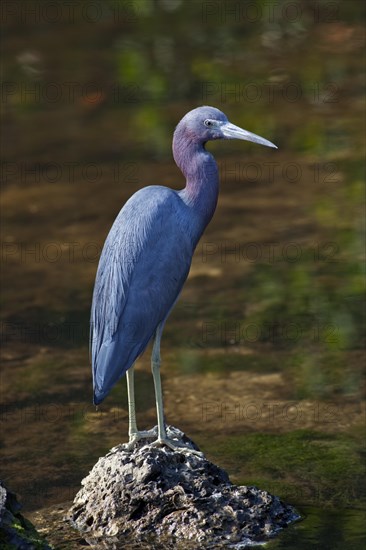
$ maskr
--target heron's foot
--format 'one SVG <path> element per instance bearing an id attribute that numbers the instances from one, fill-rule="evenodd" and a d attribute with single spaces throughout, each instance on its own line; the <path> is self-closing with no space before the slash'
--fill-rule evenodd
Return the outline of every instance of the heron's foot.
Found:
<path id="1" fill-rule="evenodd" d="M 172 450 L 178 452 L 183 452 L 196 455 L 200 457 L 204 457 L 204 454 L 200 451 L 193 449 L 189 447 L 183 443 L 173 439 L 167 437 L 159 438 L 152 442 L 150 446 L 160 447 L 164 446 L 164 445 L 168 447 Z"/>
<path id="2" fill-rule="evenodd" d="M 126 445 L 126 449 L 129 450 L 133 450 L 135 447 L 137 442 L 143 439 L 155 438 L 157 435 L 157 430 L 156 428 L 152 428 L 152 429 L 144 431 L 139 431 L 129 435 L 129 441 Z"/>

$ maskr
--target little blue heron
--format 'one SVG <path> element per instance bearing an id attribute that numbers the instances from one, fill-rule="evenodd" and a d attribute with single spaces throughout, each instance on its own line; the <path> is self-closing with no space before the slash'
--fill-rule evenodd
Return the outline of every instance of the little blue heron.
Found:
<path id="1" fill-rule="evenodd" d="M 146 348 L 150 340 L 154 339 L 151 360 L 157 410 L 158 434 L 155 445 L 166 445 L 173 449 L 182 449 L 182 444 L 168 438 L 165 425 L 160 374 L 160 343 L 165 322 L 177 300 L 189 272 L 193 254 L 201 235 L 214 214 L 219 192 L 219 180 L 217 164 L 213 156 L 204 148 L 207 141 L 221 139 L 241 139 L 276 148 L 274 144 L 267 140 L 230 123 L 224 113 L 214 107 L 204 106 L 195 109 L 186 114 L 176 127 L 173 139 L 173 152 L 174 160 L 186 179 L 185 189 L 178 191 L 159 185 L 146 187 L 136 192 L 125 204 L 118 215 L 106 239 L 100 259 L 94 288 L 91 318 L 91 350 L 94 392 L 94 405 L 99 404 L 107 395 L 118 380 L 126 373 L 127 381 L 129 420 L 129 446 L 133 447 L 135 441 L 152 435 L 150 431 L 138 431 L 136 422 L 134 388 L 134 363 Z"/>

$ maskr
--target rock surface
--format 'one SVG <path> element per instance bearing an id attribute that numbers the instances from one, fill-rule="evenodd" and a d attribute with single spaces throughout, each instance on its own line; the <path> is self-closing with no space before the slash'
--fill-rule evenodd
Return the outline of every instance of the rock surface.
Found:
<path id="1" fill-rule="evenodd" d="M 146 541 L 159 540 L 159 548 L 243 548 L 266 541 L 300 517 L 292 507 L 281 502 L 279 498 L 254 487 L 236 486 L 231 483 L 225 471 L 210 462 L 202 455 L 173 451 L 166 447 L 151 447 L 151 441 L 145 439 L 138 442 L 131 452 L 125 445 L 116 446 L 104 457 L 100 458 L 82 484 L 68 515 L 70 523 L 83 533 L 84 538 L 92 545 L 98 539 L 100 548 L 118 548 L 121 541 Z M 197 449 L 194 443 L 176 428 L 168 427 L 168 436 L 186 444 L 190 448 Z"/>
<path id="2" fill-rule="evenodd" d="M 4 484 L 0 480 L 0 548 L 3 550 L 52 550 L 46 542 L 37 532 L 32 523 L 22 516 L 20 513 L 21 506 L 17 500 L 16 495 L 7 489 Z"/>

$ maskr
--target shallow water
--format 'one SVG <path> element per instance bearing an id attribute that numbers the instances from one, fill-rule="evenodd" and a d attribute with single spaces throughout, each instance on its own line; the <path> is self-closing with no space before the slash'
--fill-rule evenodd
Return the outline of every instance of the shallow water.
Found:
<path id="1" fill-rule="evenodd" d="M 99 254 L 112 221 L 127 198 L 142 186 L 159 183 L 179 189 L 185 182 L 171 159 L 170 145 L 173 128 L 186 111 L 200 104 L 212 104 L 226 112 L 231 121 L 278 144 L 278 151 L 243 142 L 212 143 L 208 146 L 220 163 L 221 190 L 218 208 L 197 249 L 189 278 L 164 332 L 162 377 L 168 422 L 186 431 L 215 463 L 226 468 L 235 483 L 255 484 L 274 493 L 304 511 L 304 520 L 270 544 L 277 548 L 361 548 L 364 507 L 364 399 L 362 374 L 365 325 L 362 303 L 364 289 L 362 112 L 364 9 L 361 2 L 280 2 L 273 12 L 264 3 L 148 1 L 109 2 L 80 5 L 70 14 L 61 0 L 57 10 L 45 1 L 18 3 L 5 12 L 3 119 L 7 137 L 3 144 L 2 311 L 2 478 L 20 497 L 26 511 L 34 511 L 72 499 L 84 477 L 100 455 L 127 438 L 126 388 L 122 380 L 96 413 L 91 403 L 91 377 L 88 356 L 88 325 L 91 295 Z M 156 424 L 149 356 L 143 356 L 136 373 L 138 420 L 142 428 Z"/>
<path id="2" fill-rule="evenodd" d="M 365 512 L 360 510 L 340 510 L 324 509 L 306 506 L 301 509 L 303 520 L 283 531 L 277 538 L 255 547 L 277 550 L 284 549 L 288 550 L 307 549 L 313 550 L 321 548 L 327 550 L 349 548 L 357 550 L 364 548 L 365 539 L 364 532 Z M 35 524 L 46 528 L 46 535 L 48 539 L 56 548 L 72 550 L 86 545 L 85 540 L 77 531 L 71 530 L 62 519 L 72 502 L 67 502 L 57 506 L 31 513 L 30 517 Z M 135 550 L 156 548 L 156 543 L 146 540 L 143 544 L 124 538 L 121 542 L 124 546 Z M 195 548 L 195 544 L 191 545 L 187 540 L 176 543 L 163 542 L 159 543 L 159 549 L 165 550 Z M 93 547 L 93 541 L 87 540 L 92 548 L 100 548 L 100 543 L 96 542 Z M 107 547 L 113 548 L 113 541 L 108 541 Z"/>

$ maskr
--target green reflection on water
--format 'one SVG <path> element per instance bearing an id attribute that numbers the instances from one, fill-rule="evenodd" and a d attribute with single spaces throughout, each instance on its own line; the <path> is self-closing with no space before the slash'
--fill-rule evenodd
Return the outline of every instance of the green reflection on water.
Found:
<path id="1" fill-rule="evenodd" d="M 242 436 L 229 436 L 215 444 L 214 452 L 235 465 L 237 470 L 236 479 L 242 484 L 257 485 L 277 494 L 284 500 L 299 506 L 305 504 L 317 506 L 321 502 L 325 507 L 346 508 L 351 505 L 355 507 L 364 507 L 366 494 L 363 479 L 364 474 L 363 451 L 358 440 L 360 434 L 326 434 L 309 430 L 296 430 L 285 434 L 249 433 Z"/>
<path id="2" fill-rule="evenodd" d="M 305 507 L 301 509 L 304 520 L 281 534 L 278 540 L 271 542 L 266 546 L 268 549 L 289 550 L 315 550 L 320 548 L 326 550 L 342 550 L 349 548 L 360 550 L 364 548 L 366 541 L 364 528 L 365 516 L 365 512 L 358 510 L 350 510 L 344 509 L 337 511 L 312 507 Z"/>

